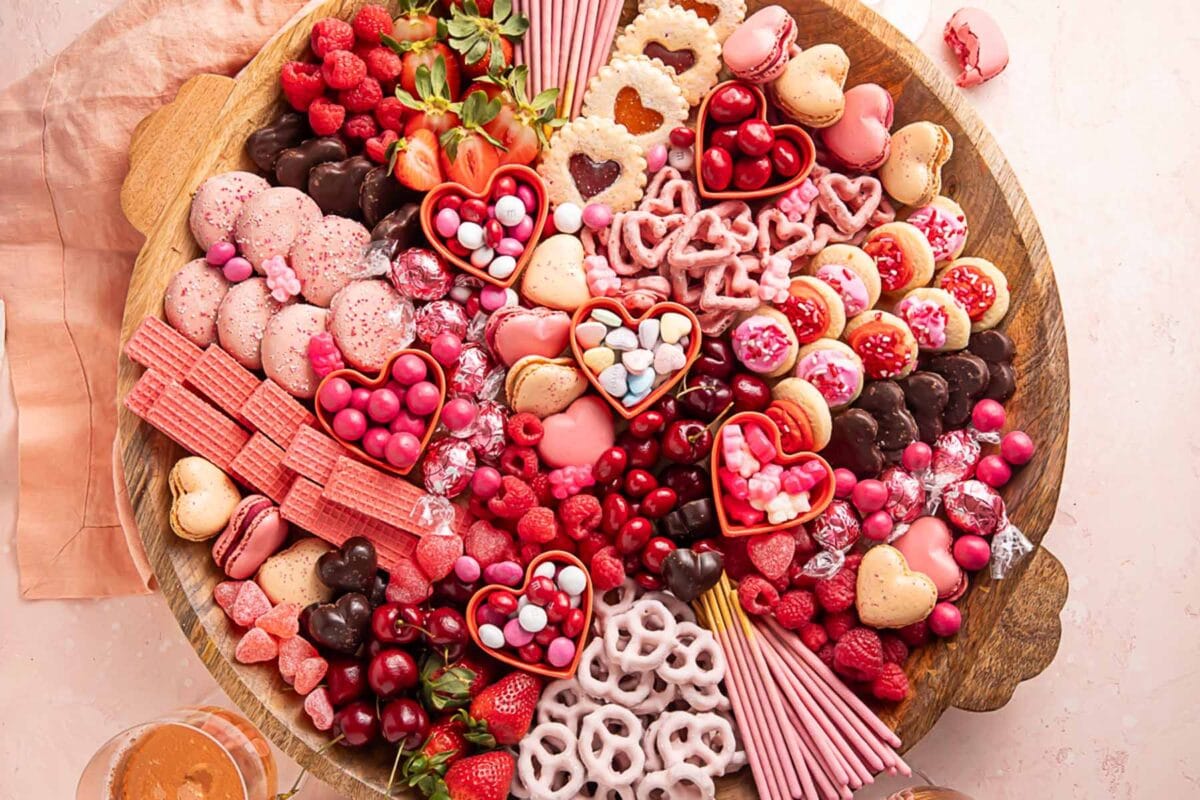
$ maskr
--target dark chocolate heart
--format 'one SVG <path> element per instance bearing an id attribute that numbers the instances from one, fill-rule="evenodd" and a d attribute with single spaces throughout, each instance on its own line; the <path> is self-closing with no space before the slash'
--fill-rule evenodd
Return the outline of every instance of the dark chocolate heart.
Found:
<path id="1" fill-rule="evenodd" d="M 990 378 L 988 366 L 981 358 L 966 352 L 961 352 L 937 357 L 929 362 L 928 369 L 943 376 L 948 383 L 949 397 L 943 416 L 944 427 L 952 429 L 964 427 L 970 418 L 973 406 L 987 388 Z"/>
<path id="2" fill-rule="evenodd" d="M 366 226 L 373 227 L 389 214 L 399 208 L 403 203 L 415 200 L 415 194 L 401 184 L 390 174 L 385 166 L 378 166 L 367 173 L 360 187 L 359 204 Z"/>
<path id="3" fill-rule="evenodd" d="M 367 597 L 360 593 L 354 592 L 342 596 L 332 603 L 318 604 L 308 608 L 303 616 L 305 629 L 310 639 L 319 646 L 338 652 L 353 655 L 363 642 L 373 612 Z"/>
<path id="4" fill-rule="evenodd" d="M 685 503 L 669 513 L 662 519 L 667 536 L 677 542 L 689 542 L 712 535 L 717 526 L 715 507 L 711 498 L 707 497 Z"/>
<path id="5" fill-rule="evenodd" d="M 668 589 L 681 600 L 690 603 L 718 582 L 723 572 L 723 557 L 719 552 L 709 551 L 698 553 L 690 549 L 682 548 L 673 551 L 663 560 L 662 569 L 665 583 Z"/>
<path id="6" fill-rule="evenodd" d="M 942 415 L 949 398 L 949 389 L 947 381 L 939 374 L 927 371 L 918 371 L 899 381 L 905 395 L 906 404 L 918 427 L 918 434 L 921 441 L 931 445 L 943 431 Z"/>
<path id="7" fill-rule="evenodd" d="M 346 146 L 341 140 L 334 137 L 322 137 L 305 141 L 280 153 L 274 167 L 277 182 L 281 185 L 307 191 L 309 185 L 311 169 L 322 163 L 341 161 L 347 158 Z"/>
<path id="8" fill-rule="evenodd" d="M 834 468 L 847 468 L 861 478 L 874 477 L 882 471 L 885 462 L 884 455 L 876 443 L 879 426 L 874 417 L 862 409 L 852 408 L 834 417 L 830 442 L 820 453 Z"/>
<path id="9" fill-rule="evenodd" d="M 900 451 L 916 440 L 919 433 L 917 423 L 906 407 L 904 392 L 897 382 L 890 380 L 875 380 L 866 385 L 854 406 L 866 411 L 874 417 L 878 426 L 876 437 L 876 445 L 887 454 L 896 454 L 897 459 Z"/>
<path id="10" fill-rule="evenodd" d="M 989 366 L 989 383 L 982 396 L 1002 402 L 1010 398 L 1016 391 L 1016 375 L 1012 364 L 1016 354 L 1015 347 L 1012 341 L 1006 334 L 993 330 L 979 332 L 971 335 L 967 349 L 973 354 L 979 357 Z"/>
<path id="11" fill-rule="evenodd" d="M 356 219 L 361 216 L 359 201 L 360 192 L 366 176 L 376 165 L 364 156 L 354 156 L 343 161 L 333 161 L 317 165 L 309 172 L 308 193 L 318 205 L 324 214 L 341 216 Z"/>
<path id="12" fill-rule="evenodd" d="M 276 121 L 255 131 L 247 138 L 246 151 L 250 158 L 260 170 L 269 173 L 273 172 L 281 153 L 287 149 L 299 145 L 310 132 L 305 115 L 294 112 L 288 112 L 279 117 Z"/>
<path id="13" fill-rule="evenodd" d="M 376 549 L 372 543 L 364 537 L 356 536 L 348 539 L 336 550 L 325 553 L 318 560 L 316 566 L 318 577 L 325 585 L 339 593 L 350 592 L 368 593 L 371 589 L 378 569 Z"/>
<path id="14" fill-rule="evenodd" d="M 420 222 L 420 203 L 409 202 L 402 205 L 379 221 L 371 230 L 371 240 L 391 240 L 397 243 L 397 252 L 416 247 L 428 247 Z"/>
<path id="15" fill-rule="evenodd" d="M 582 153 L 574 153 L 569 160 L 569 172 L 581 195 L 586 199 L 596 196 L 612 185 L 620 176 L 622 169 L 621 164 L 614 160 L 596 161 L 586 154 Z"/>
<path id="16" fill-rule="evenodd" d="M 671 69 L 678 75 L 692 68 L 696 62 L 696 53 L 689 49 L 671 50 L 659 42 L 653 41 L 645 45 L 643 52 L 648 58 L 661 60 L 663 64 Z"/>
<path id="17" fill-rule="evenodd" d="M 368 595 L 369 603 L 372 609 L 376 608 L 386 602 L 386 589 L 388 581 L 388 576 L 386 572 L 378 570 L 373 580 L 371 588 Z"/>

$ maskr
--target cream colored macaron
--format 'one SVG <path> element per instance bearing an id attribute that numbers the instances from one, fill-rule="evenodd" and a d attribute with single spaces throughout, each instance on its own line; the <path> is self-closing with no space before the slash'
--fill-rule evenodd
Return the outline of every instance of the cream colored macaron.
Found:
<path id="1" fill-rule="evenodd" d="M 929 616 L 937 602 L 938 596 L 937 586 L 928 576 L 910 569 L 904 556 L 898 549 L 888 545 L 878 545 L 865 553 L 859 567 L 856 586 L 856 606 L 860 619 L 864 624 L 877 628 L 900 628 L 920 621 Z"/>
<path id="2" fill-rule="evenodd" d="M 563 411 L 588 389 L 588 380 L 573 358 L 547 358 L 540 356 L 527 356 L 518 360 L 508 372 L 505 383 L 506 397 L 509 405 L 516 413 L 527 412 L 543 418 Z"/>
<path id="3" fill-rule="evenodd" d="M 221 533 L 241 499 L 241 495 L 233 481 L 220 469 L 207 460 L 197 456 L 189 456 L 177 461 L 168 475 L 168 484 L 173 497 L 169 515 L 170 527 L 178 537 L 191 541 L 202 541 L 210 539 Z"/>
<path id="4" fill-rule="evenodd" d="M 942 182 L 941 170 L 953 154 L 953 139 L 944 127 L 928 121 L 918 121 L 905 126 L 892 134 L 890 155 L 878 172 L 886 192 L 901 204 L 908 206 L 920 206 L 928 203 L 941 192 Z"/>
<path id="5" fill-rule="evenodd" d="M 533 305 L 572 312 L 590 299 L 585 270 L 583 245 L 577 237 L 558 233 L 541 242 L 534 250 L 523 274 L 520 294 Z"/>

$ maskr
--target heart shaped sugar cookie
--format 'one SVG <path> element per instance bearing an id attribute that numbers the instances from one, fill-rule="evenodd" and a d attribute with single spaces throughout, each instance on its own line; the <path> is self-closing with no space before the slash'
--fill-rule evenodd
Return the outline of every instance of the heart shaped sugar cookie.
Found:
<path id="1" fill-rule="evenodd" d="M 521 296 L 532 304 L 558 310 L 573 311 L 590 298 L 585 267 L 585 254 L 580 238 L 565 234 L 558 234 L 548 238 L 537 246 L 526 268 L 520 290 Z"/>
<path id="2" fill-rule="evenodd" d="M 937 517 L 925 516 L 914 520 L 905 532 L 892 545 L 904 555 L 910 569 L 927 576 L 935 583 L 940 600 L 955 600 L 964 593 L 966 588 L 965 574 L 954 558 L 952 553 L 953 535 L 947 524 Z"/>
<path id="3" fill-rule="evenodd" d="M 887 193 L 902 205 L 911 206 L 920 206 L 931 202 L 941 191 L 942 182 L 941 171 L 953 153 L 953 139 L 944 127 L 928 121 L 920 121 L 908 124 L 891 136 L 891 153 L 880 169 L 879 176 Z"/>
<path id="4" fill-rule="evenodd" d="M 846 101 L 843 89 L 850 65 L 849 58 L 841 47 L 835 44 L 818 44 L 793 56 L 782 74 L 771 83 L 771 91 L 776 103 L 784 114 L 795 121 L 811 127 L 822 128 L 831 126 L 843 116 Z"/>
<path id="5" fill-rule="evenodd" d="M 572 465 L 592 466 L 602 453 L 613 446 L 615 435 L 613 417 L 604 401 L 596 396 L 586 395 L 577 399 L 563 412 L 546 417 L 542 422 L 544 434 L 537 446 L 538 453 L 546 464 L 554 468 Z"/>
<path id="6" fill-rule="evenodd" d="M 932 579 L 921 573 L 911 571 L 903 554 L 897 549 L 888 545 L 879 545 L 867 551 L 860 564 L 857 579 L 856 607 L 861 621 L 866 625 L 877 628 L 900 628 L 924 619 L 930 614 L 938 600 L 938 590 Z"/>

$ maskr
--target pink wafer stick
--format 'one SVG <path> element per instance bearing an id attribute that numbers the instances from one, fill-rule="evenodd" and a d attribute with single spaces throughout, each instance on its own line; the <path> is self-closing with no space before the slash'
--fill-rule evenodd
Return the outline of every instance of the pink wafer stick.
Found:
<path id="1" fill-rule="evenodd" d="M 738 663 L 733 656 L 733 647 L 726 631 L 718 631 L 717 636 L 725 653 L 728 671 L 726 684 L 735 713 L 735 719 L 743 733 L 742 738 L 755 778 L 756 787 L 766 800 L 783 800 L 791 795 L 784 791 L 784 782 L 778 770 L 778 766 L 766 751 L 765 740 L 759 731 L 759 725 L 752 697 L 743 697 L 743 693 L 749 694 L 748 685 Z"/>
<path id="2" fill-rule="evenodd" d="M 134 385 L 124 399 L 124 406 L 138 416 L 144 419 L 153 405 L 171 381 L 167 376 L 154 369 L 147 369 Z"/>
<path id="3" fill-rule="evenodd" d="M 155 317 L 146 317 L 124 345 L 124 352 L 127 357 L 145 367 L 154 369 L 164 376 L 180 381 L 201 354 L 201 349 L 164 321 Z"/>
<path id="4" fill-rule="evenodd" d="M 241 417 L 251 426 L 265 434 L 278 444 L 284 447 L 288 446 L 294 437 L 302 428 L 309 427 L 315 423 L 315 418 L 308 410 L 274 381 L 267 379 L 258 385 L 241 408 Z"/>
<path id="5" fill-rule="evenodd" d="M 282 461 L 283 466 L 319 484 L 323 484 L 327 481 L 339 458 L 349 454 L 348 450 L 331 437 L 311 427 L 305 426 L 299 430 L 287 448 Z"/>
<path id="6" fill-rule="evenodd" d="M 586 92 L 586 86 L 581 83 L 581 71 L 587 70 L 583 51 L 587 46 L 589 54 L 591 43 L 585 38 L 595 32 L 599 0 L 589 0 L 577 10 L 568 65 L 566 83 L 563 94 L 560 98 L 560 107 L 563 113 L 569 113 L 574 104 L 574 99 L 577 94 L 581 96 Z"/>
<path id="7" fill-rule="evenodd" d="M 540 3 L 542 20 L 541 31 L 541 46 L 540 55 L 542 59 L 541 70 L 541 90 L 551 88 L 553 71 L 552 33 L 553 21 L 553 10 L 554 0 L 536 0 Z"/>
<path id="8" fill-rule="evenodd" d="M 530 99 L 541 91 L 540 54 L 541 33 L 540 0 L 526 0 L 527 4 L 526 13 L 530 21 L 530 26 L 525 35 L 523 42 L 526 63 L 529 68 L 528 91 Z"/>
<path id="9" fill-rule="evenodd" d="M 514 47 L 514 65 L 519 66 L 525 63 L 524 56 L 524 36 L 521 42 Z M 513 0 L 512 7 L 515 15 L 523 15 L 523 7 L 522 0 Z"/>
<path id="10" fill-rule="evenodd" d="M 260 383 L 259 378 L 243 367 L 229 354 L 216 344 L 211 344 L 192 365 L 185 376 L 185 383 L 235 419 L 244 419 L 241 410 Z"/>
<path id="11" fill-rule="evenodd" d="M 602 65 L 607 62 L 609 52 L 612 46 L 622 6 L 621 0 L 606 0 L 606 5 L 588 63 L 587 73 L 583 77 L 582 84 L 586 86 L 587 82 L 597 73 Z M 583 102 L 581 92 L 576 98 L 573 107 L 574 114 L 578 114 L 578 110 Z"/>
<path id="12" fill-rule="evenodd" d="M 793 707 L 788 703 L 783 710 L 788 725 L 794 728 L 804 746 L 804 755 L 818 790 L 825 800 L 840 800 L 842 793 L 849 791 L 846 783 L 837 782 L 831 771 L 833 766 L 822 761 L 812 732 L 806 728 Z"/>

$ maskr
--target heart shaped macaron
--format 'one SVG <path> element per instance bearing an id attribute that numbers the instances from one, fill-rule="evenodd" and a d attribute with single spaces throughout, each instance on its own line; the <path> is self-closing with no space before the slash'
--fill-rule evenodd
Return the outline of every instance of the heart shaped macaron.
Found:
<path id="1" fill-rule="evenodd" d="M 937 517 L 925 516 L 913 521 L 902 535 L 892 545 L 903 554 L 910 569 L 927 576 L 935 583 L 940 600 L 955 600 L 965 592 L 967 585 L 966 575 L 953 557 L 953 535 L 948 525 Z"/>
<path id="2" fill-rule="evenodd" d="M 415 350 L 401 350 L 390 356 L 378 374 L 371 378 L 354 369 L 335 370 L 327 375 L 318 386 L 314 405 L 318 421 L 325 430 L 345 447 L 365 461 L 384 470 L 401 476 L 410 472 L 427 446 L 438 423 L 446 394 L 446 379 L 441 367 L 429 353 Z"/>
<path id="3" fill-rule="evenodd" d="M 886 193 L 903 205 L 916 207 L 928 204 L 941 192 L 943 167 L 949 160 L 953 152 L 953 140 L 950 134 L 944 127 L 928 121 L 917 121 L 905 126 L 891 136 L 891 152 L 879 170 L 879 176 Z"/>
<path id="4" fill-rule="evenodd" d="M 630 419 L 651 406 L 681 380 L 700 352 L 702 337 L 698 320 L 687 307 L 667 302 L 656 304 L 635 320 L 620 303 L 608 298 L 597 298 L 579 307 L 572 321 L 570 342 L 573 354 L 591 383 L 619 414 Z"/>
<path id="5" fill-rule="evenodd" d="M 592 466 L 602 453 L 613 446 L 615 439 L 615 428 L 612 414 L 603 400 L 593 395 L 585 395 L 574 400 L 564 411 L 545 417 L 542 421 L 544 434 L 537 446 L 538 454 L 546 464 L 554 468 L 569 466 Z"/>
<path id="6" fill-rule="evenodd" d="M 845 106 L 842 118 L 822 132 L 822 139 L 829 150 L 839 161 L 857 172 L 866 172 L 878 168 L 889 157 L 891 137 L 890 130 L 894 116 L 894 102 L 889 92 L 878 84 L 868 83 L 858 85 L 846 91 L 844 96 Z"/>
<path id="7" fill-rule="evenodd" d="M 534 170 L 522 165 L 503 165 L 495 171 L 482 192 L 475 192 L 458 183 L 443 183 L 427 193 L 421 205 L 420 220 L 426 238 L 443 257 L 462 270 L 490 284 L 506 288 L 515 284 L 541 237 L 548 213 L 548 202 L 544 183 Z"/>
<path id="8" fill-rule="evenodd" d="M 223 471 L 205 459 L 197 456 L 187 456 L 176 463 L 167 477 L 172 496 L 169 520 L 171 528 L 179 537 L 192 541 L 203 541 L 217 536 L 225 528 L 239 503 L 241 496 L 235 484 Z"/>
<path id="9" fill-rule="evenodd" d="M 783 447 L 779 428 L 769 416 L 757 412 L 740 412 L 732 416 L 717 432 L 711 456 L 711 476 L 718 520 L 723 534 L 730 537 L 750 536 L 796 526 L 815 518 L 830 504 L 834 494 L 833 470 L 826 461 L 812 452 L 787 452 Z"/>
<path id="10" fill-rule="evenodd" d="M 867 551 L 859 566 L 856 589 L 856 606 L 862 623 L 877 628 L 900 628 L 927 618 L 937 602 L 937 587 L 928 576 L 911 570 L 903 554 L 895 548 L 888 545 L 879 545 Z"/>
<path id="11" fill-rule="evenodd" d="M 484 335 L 489 348 L 506 366 L 510 367 L 522 358 L 530 355 L 551 358 L 561 355 L 567 348 L 570 334 L 571 318 L 566 312 L 541 307 L 531 308 L 513 305 L 496 310 L 489 316 Z"/>
<path id="12" fill-rule="evenodd" d="M 590 576 L 579 559 L 565 551 L 547 551 L 531 560 L 520 586 L 521 573 L 513 561 L 495 565 L 495 577 L 506 581 L 485 586 L 474 594 L 468 604 L 466 615 L 471 636 L 484 652 L 509 666 L 551 678 L 568 678 L 574 675 L 580 661 L 592 616 L 593 587 Z M 551 637 L 546 630 L 558 634 Z"/>
<path id="13" fill-rule="evenodd" d="M 842 117 L 846 103 L 843 89 L 850 65 L 849 58 L 837 44 L 818 44 L 792 56 L 782 74 L 771 83 L 772 95 L 778 107 L 787 117 L 810 127 L 824 128 L 832 125 Z"/>
<path id="14" fill-rule="evenodd" d="M 717 85 L 703 100 L 697 117 L 696 132 L 699 165 L 696 174 L 699 194 L 706 199 L 730 199 L 749 200 L 783 193 L 797 186 L 807 177 L 815 163 L 815 147 L 807 132 L 793 124 L 770 125 L 766 122 L 768 103 L 760 86 L 735 80 Z"/>

